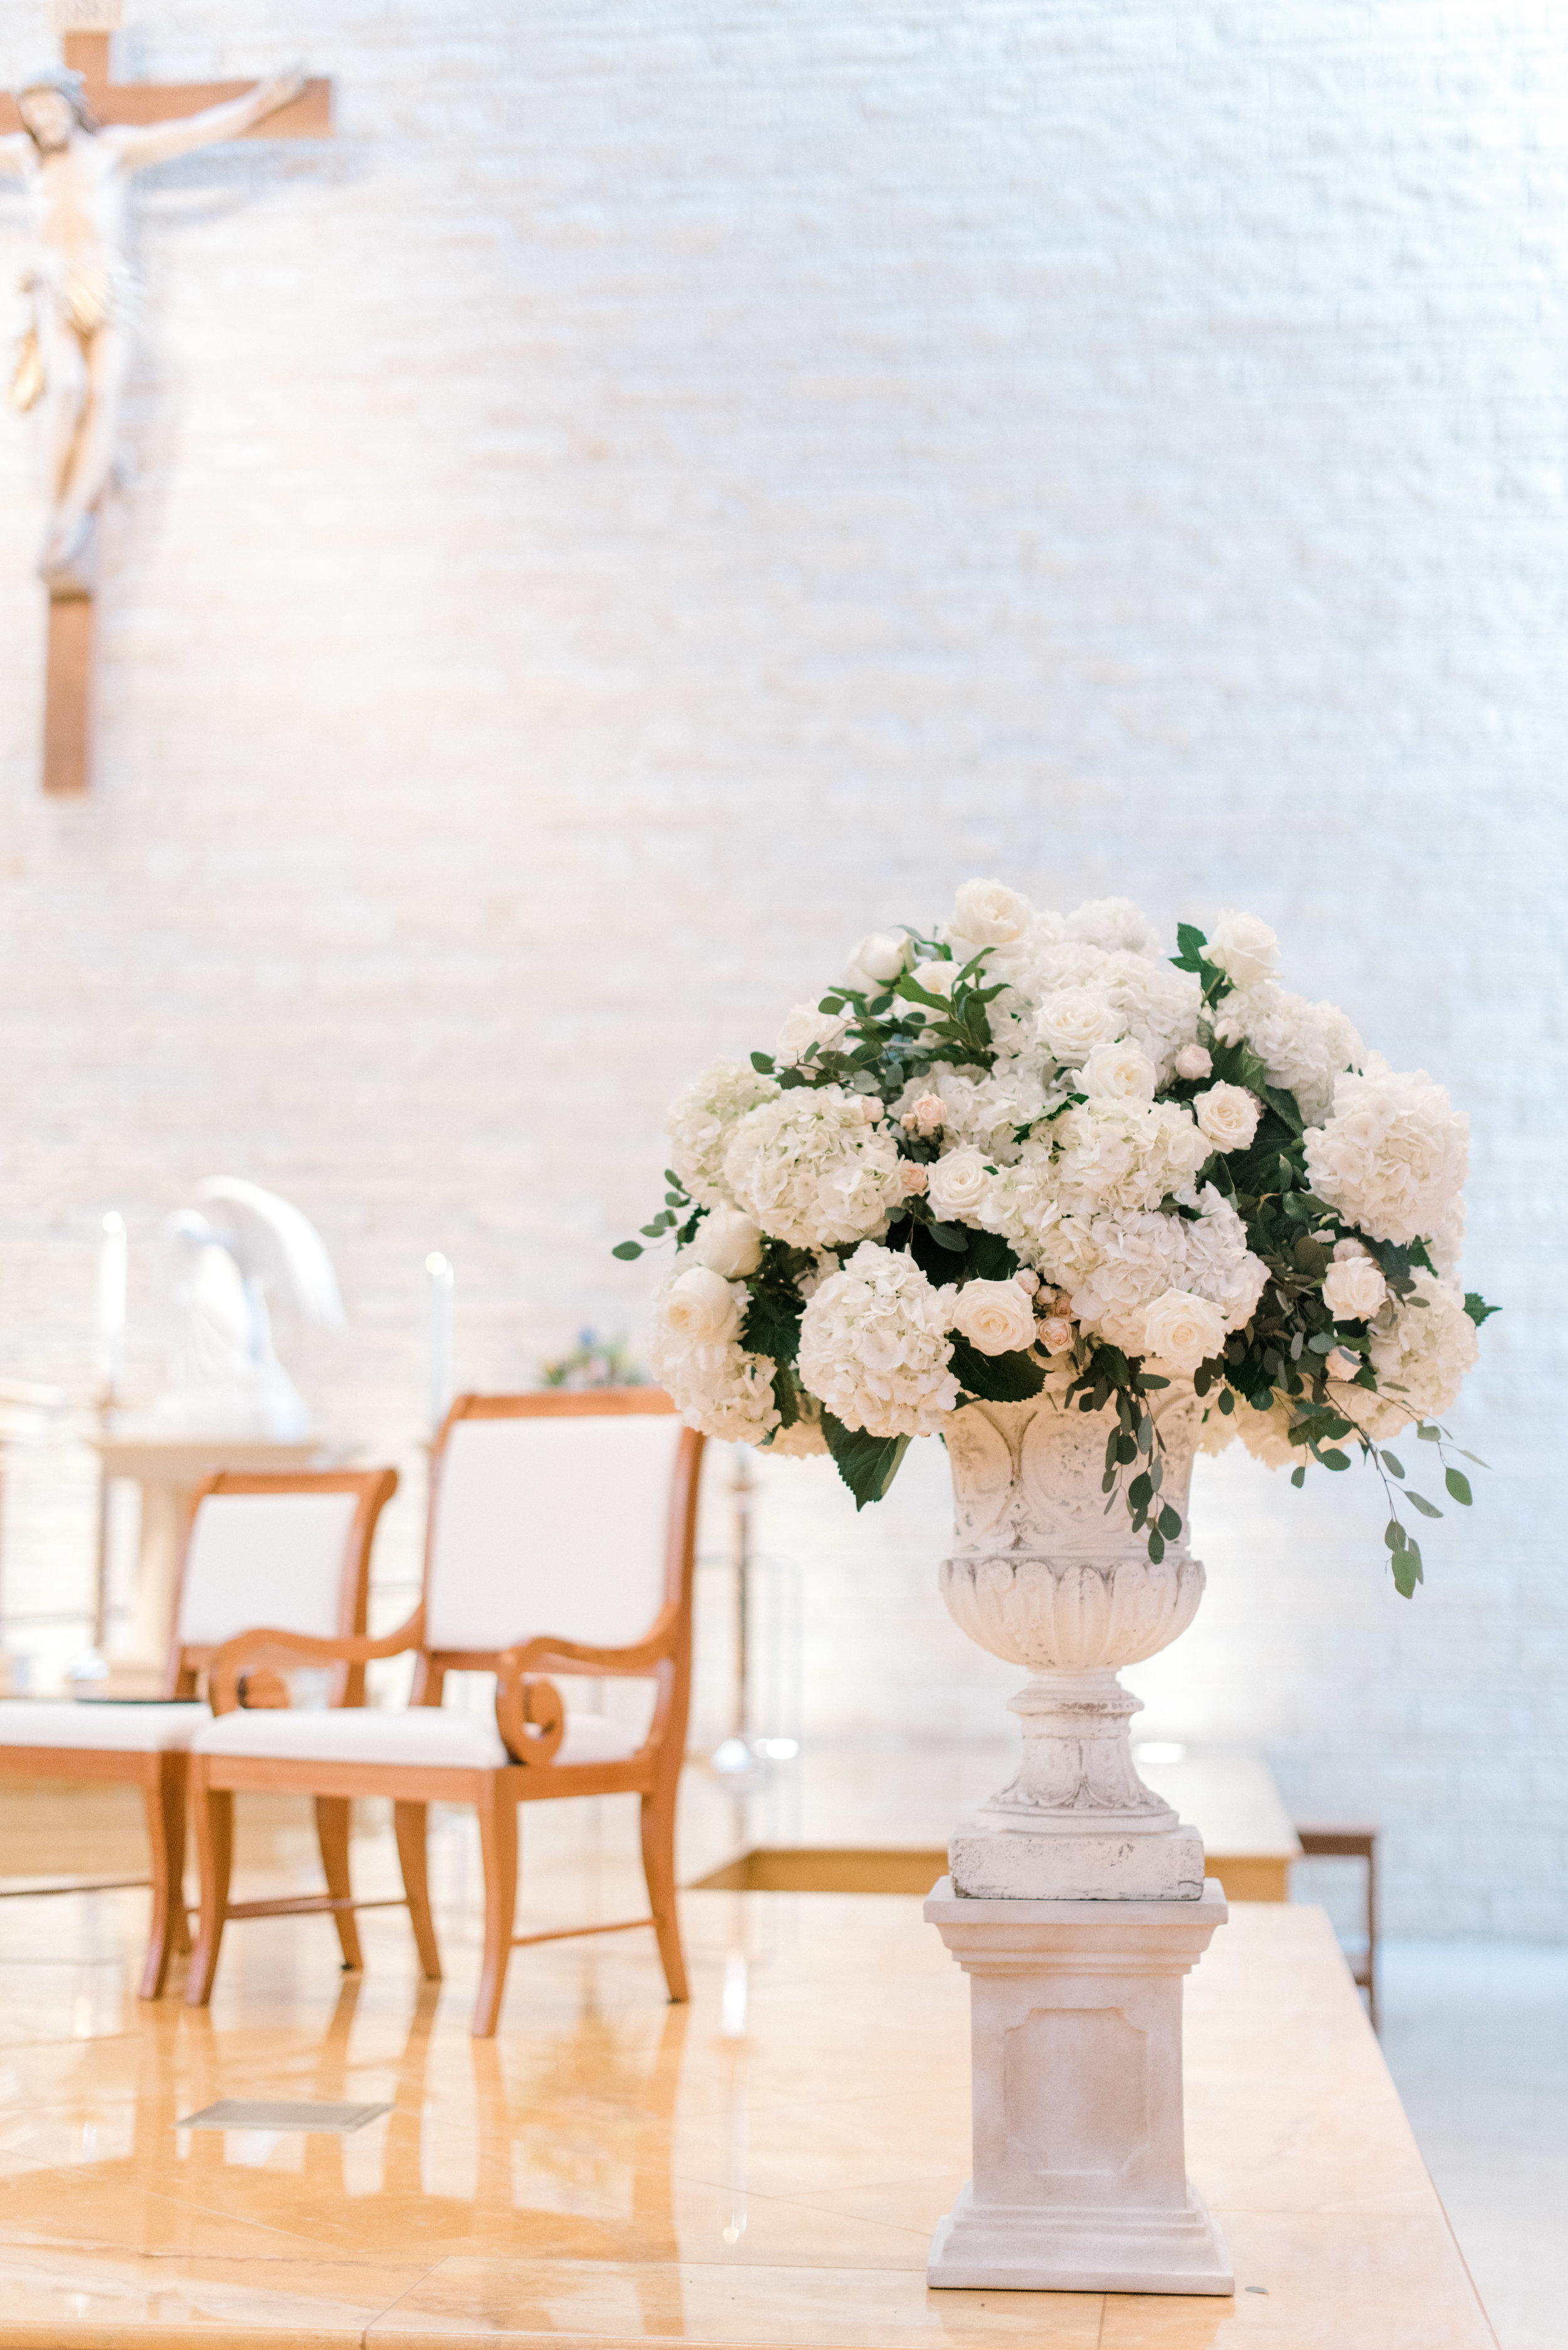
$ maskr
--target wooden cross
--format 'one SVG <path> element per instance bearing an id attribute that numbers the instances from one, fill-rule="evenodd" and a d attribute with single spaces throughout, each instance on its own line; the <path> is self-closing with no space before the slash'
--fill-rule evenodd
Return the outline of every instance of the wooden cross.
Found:
<path id="1" fill-rule="evenodd" d="M 52 0 L 51 21 L 62 38 L 64 64 L 85 77 L 87 103 L 101 125 L 147 126 L 187 116 L 244 96 L 253 85 L 241 80 L 187 85 L 116 84 L 109 79 L 109 41 L 120 20 L 120 0 Z M 95 600 L 91 592 L 52 592 L 49 600 L 43 787 L 47 794 L 72 795 L 86 792 L 91 780 L 93 738 Z M 306 83 L 300 96 L 242 135 L 266 139 L 330 137 L 332 83 L 317 78 Z M 0 92 L 0 137 L 24 129 L 14 99 Z"/>

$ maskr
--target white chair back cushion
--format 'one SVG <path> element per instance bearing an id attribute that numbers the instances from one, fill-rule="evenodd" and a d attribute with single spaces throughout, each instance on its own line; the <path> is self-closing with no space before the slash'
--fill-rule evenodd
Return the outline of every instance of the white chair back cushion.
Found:
<path id="1" fill-rule="evenodd" d="M 427 1592 L 427 1645 L 433 1649 L 491 1651 L 545 1634 L 598 1646 L 628 1646 L 647 1635 L 663 1602 L 672 1473 L 683 1430 L 678 1415 L 666 1413 L 457 1420 L 447 1437 L 435 1509 Z"/>
<path id="2" fill-rule="evenodd" d="M 182 1645 L 218 1645 L 244 1630 L 263 1627 L 328 1637 L 339 1631 L 343 1574 L 359 1496 L 347 1492 L 213 1493 L 200 1502 L 192 1531 L 179 1611 L 178 1638 Z"/>

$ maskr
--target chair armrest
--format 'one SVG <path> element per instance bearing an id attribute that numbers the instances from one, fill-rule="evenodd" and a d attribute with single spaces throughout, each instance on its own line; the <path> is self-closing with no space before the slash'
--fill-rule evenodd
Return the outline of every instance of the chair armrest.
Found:
<path id="1" fill-rule="evenodd" d="M 535 1765 L 550 1762 L 561 1744 L 566 1724 L 566 1709 L 558 1690 L 546 1679 L 527 1677 L 520 1661 L 522 1650 L 503 1651 L 496 1663 L 494 1707 L 498 1731 L 514 1762 Z"/>
<path id="2" fill-rule="evenodd" d="M 423 1602 L 410 1617 L 392 1632 L 377 1638 L 351 1636 L 316 1636 L 261 1627 L 236 1635 L 219 1648 L 209 1666 L 209 1700 L 214 1715 L 238 1709 L 238 1683 L 246 1664 L 360 1664 L 420 1647 L 423 1633 Z"/>
<path id="3" fill-rule="evenodd" d="M 628 1647 L 605 1648 L 544 1635 L 504 1652 L 521 1673 L 536 1672 L 546 1668 L 569 1670 L 583 1669 L 597 1678 L 618 1675 L 646 1676 L 651 1667 L 673 1655 L 680 1611 L 672 1607 L 664 1609 L 645 1639 Z"/>

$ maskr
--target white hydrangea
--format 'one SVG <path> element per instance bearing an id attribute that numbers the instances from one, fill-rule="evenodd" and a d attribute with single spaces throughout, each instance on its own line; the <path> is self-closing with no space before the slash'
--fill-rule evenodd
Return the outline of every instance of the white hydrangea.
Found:
<path id="1" fill-rule="evenodd" d="M 1064 1211 L 1090 1214 L 1106 1208 L 1153 1209 L 1168 1196 L 1186 1191 L 1210 1154 L 1210 1146 L 1186 1104 L 1148 1102 L 1098 1097 L 1067 1110 L 1044 1130 L 1048 1139 L 1040 1145 L 1033 1137 L 1023 1154 L 1041 1147 L 1054 1152 L 1056 1194 Z"/>
<path id="2" fill-rule="evenodd" d="M 1197 1451 L 1203 1455 L 1215 1458 L 1236 1440 L 1239 1432 L 1235 1414 L 1236 1399 L 1232 1398 L 1233 1410 L 1229 1414 L 1221 1412 L 1216 1400 L 1210 1399 L 1200 1416 L 1197 1430 Z"/>
<path id="3" fill-rule="evenodd" d="M 1143 1350 L 1146 1315 L 1157 1298 L 1182 1284 L 1185 1261 L 1182 1219 L 1153 1210 L 1125 1211 L 1094 1217 L 1085 1232 L 1094 1253 L 1093 1265 L 1070 1295 L 1073 1315 L 1114 1345 L 1135 1356 Z"/>
<path id="4" fill-rule="evenodd" d="M 1085 902 L 1065 918 L 1064 928 L 1068 939 L 1088 943 L 1109 952 L 1126 951 L 1151 960 L 1158 956 L 1160 949 L 1159 936 L 1145 913 L 1128 898 L 1112 897 Z"/>
<path id="5" fill-rule="evenodd" d="M 1199 1194 L 1198 1218 L 1188 1219 L 1157 1208 L 1120 1208 L 1091 1216 L 1062 1212 L 1054 1201 L 1043 1198 L 1038 1160 L 993 1177 L 984 1219 L 989 1228 L 1002 1231 L 1020 1254 L 1055 1285 L 1069 1292 L 1074 1315 L 1125 1351 L 1142 1352 L 1147 1309 L 1169 1288 L 1184 1289 L 1217 1306 L 1229 1331 L 1242 1326 L 1254 1310 L 1267 1278 L 1266 1269 L 1247 1246 L 1245 1226 L 1232 1206 L 1210 1184 Z"/>
<path id="6" fill-rule="evenodd" d="M 816 1250 L 841 1246 L 886 1230 L 889 1212 L 906 1196 L 897 1141 L 871 1098 L 828 1087 L 792 1088 L 752 1111 L 735 1128 L 723 1161 L 723 1178 L 737 1204 L 767 1233 L 792 1245 Z"/>
<path id="7" fill-rule="evenodd" d="M 701 1299 L 704 1310 L 694 1315 L 682 1308 L 690 1295 L 691 1268 L 679 1263 L 656 1296 L 650 1343 L 650 1359 L 656 1379 L 666 1388 L 686 1423 L 715 1440 L 759 1444 L 780 1423 L 772 1388 L 773 1364 L 742 1347 L 732 1336 L 710 1337 L 708 1331 L 737 1330 L 750 1295 L 742 1284 L 731 1284 L 728 1301 Z M 718 1277 L 707 1272 L 699 1277 L 706 1284 Z"/>
<path id="8" fill-rule="evenodd" d="M 1465 1308 L 1460 1290 L 1421 1270 L 1415 1274 L 1415 1300 L 1389 1300 L 1370 1326 L 1370 1357 L 1378 1382 L 1380 1396 L 1397 1406 L 1402 1419 L 1436 1419 L 1450 1409 L 1479 1353 L 1478 1332 Z"/>
<path id="9" fill-rule="evenodd" d="M 1137 953 L 1123 951 L 1109 955 L 1099 982 L 1120 1021 L 1116 1034 L 1133 1038 L 1156 1064 L 1161 1087 L 1170 1084 L 1177 1053 L 1196 1039 L 1202 999 L 1200 980 L 1197 973 L 1177 971 L 1167 961 L 1151 961 Z"/>
<path id="10" fill-rule="evenodd" d="M 1292 1413 L 1287 1402 L 1277 1397 L 1268 1409 L 1260 1411 L 1237 1396 L 1233 1414 L 1235 1430 L 1250 1455 L 1270 1469 L 1298 1466 L 1312 1461 L 1307 1448 L 1293 1443 L 1290 1434 Z"/>
<path id="11" fill-rule="evenodd" d="M 1344 1074 L 1334 1083 L 1332 1116 L 1305 1134 L 1306 1169 L 1314 1191 L 1371 1238 L 1408 1243 L 1447 1226 L 1468 1172 L 1468 1119 L 1453 1108 L 1449 1095 L 1421 1070 L 1403 1074 L 1378 1068 L 1365 1075 Z"/>
<path id="12" fill-rule="evenodd" d="M 950 1368 L 952 1345 L 946 1331 L 949 1304 L 909 1256 L 865 1242 L 840 1272 L 823 1284 L 805 1308 L 797 1365 L 804 1385 L 846 1427 L 881 1437 L 931 1434 L 958 1402 L 958 1384 Z"/>
<path id="13" fill-rule="evenodd" d="M 1210 1183 L 1199 1196 L 1199 1216 L 1196 1221 L 1181 1220 L 1185 1285 L 1220 1308 L 1229 1331 L 1242 1327 L 1253 1314 L 1267 1281 L 1267 1267 L 1248 1247 L 1246 1227 L 1232 1204 Z"/>
<path id="14" fill-rule="evenodd" d="M 675 1097 L 666 1116 L 666 1133 L 670 1137 L 671 1166 L 694 1200 L 710 1208 L 733 1208 L 738 1205 L 722 1175 L 724 1155 L 738 1123 L 747 1113 L 780 1094 L 776 1081 L 733 1059 L 720 1058 Z"/>
<path id="15" fill-rule="evenodd" d="M 789 1426 L 776 1429 L 765 1448 L 770 1458 L 802 1459 L 827 1455 L 828 1447 L 818 1419 L 803 1416 Z"/>
<path id="16" fill-rule="evenodd" d="M 1326 1003 L 1313 1003 L 1269 981 L 1234 989 L 1214 1010 L 1214 1033 L 1222 1044 L 1247 1043 L 1262 1061 L 1270 1083 L 1292 1092 L 1308 1125 L 1324 1118 L 1332 1104 L 1335 1081 L 1341 1074 L 1364 1063 L 1365 1046 L 1354 1025 L 1341 1010 Z"/>
<path id="17" fill-rule="evenodd" d="M 934 1094 L 942 1103 L 945 1115 L 942 1134 L 943 1142 L 973 1144 L 992 1163 L 1010 1163 L 1019 1157 L 1018 1129 L 1031 1126 L 1062 1097 L 1061 1087 L 1046 1088 L 1041 1055 L 1036 1052 L 1026 1060 L 999 1061 L 989 1074 L 959 1070 L 939 1063 L 922 1076 L 909 1082 L 894 1105 L 894 1116 L 905 1121 L 922 1095 Z"/>

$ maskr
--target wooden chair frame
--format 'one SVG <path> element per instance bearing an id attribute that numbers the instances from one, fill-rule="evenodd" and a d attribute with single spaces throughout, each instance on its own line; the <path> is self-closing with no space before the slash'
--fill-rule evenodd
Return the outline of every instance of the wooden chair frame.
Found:
<path id="1" fill-rule="evenodd" d="M 148 2001 L 161 1996 L 174 1951 L 190 1948 L 183 1893 L 189 1754 L 183 1750 L 129 1750 L 0 1744 L 0 1777 L 140 1784 L 143 1790 L 153 1908 L 138 1996 Z M 339 1620 L 345 1638 L 358 1638 L 365 1629 L 371 1544 L 379 1515 L 398 1486 L 395 1470 L 217 1473 L 205 1479 L 195 1491 L 185 1523 L 174 1592 L 174 1629 L 166 1670 L 163 1700 L 194 1698 L 220 1651 L 213 1646 L 181 1642 L 178 1627 L 192 1537 L 200 1503 L 211 1495 L 353 1492 L 358 1499 L 339 1591 Z M 348 1810 L 347 1804 L 317 1812 L 324 1864 L 329 1874 L 347 1868 Z M 335 1705 L 363 1703 L 364 1667 L 347 1659 L 332 1676 L 331 1702 Z"/>
<path id="2" fill-rule="evenodd" d="M 512 1948 L 537 1942 L 653 1925 L 671 2001 L 689 1995 L 675 1901 L 674 1825 L 691 1690 L 692 1583 L 700 1471 L 704 1439 L 686 1429 L 678 1451 L 670 1507 L 663 1605 L 646 1638 L 630 1647 L 599 1648 L 545 1635 L 496 1650 L 435 1650 L 424 1643 L 425 1600 L 400 1627 L 379 1639 L 317 1639 L 260 1628 L 229 1641 L 215 1660 L 212 1681 L 214 1712 L 232 1706 L 237 1677 L 247 1665 L 312 1662 L 355 1666 L 416 1650 L 412 1706 L 440 1705 L 448 1672 L 475 1670 L 496 1674 L 496 1721 L 511 1762 L 484 1769 L 212 1754 L 192 1755 L 192 1799 L 202 1878 L 201 1928 L 188 1978 L 187 2002 L 201 2006 L 210 1998 L 223 1928 L 230 1918 L 328 1909 L 341 1920 L 361 1907 L 407 1906 L 424 1976 L 439 1981 L 441 1967 L 429 1905 L 426 1822 L 431 1801 L 472 1804 L 477 1814 L 483 1862 L 485 1912 L 483 1967 L 472 2033 L 485 2039 L 496 2030 Z M 230 1903 L 234 1794 L 257 1789 L 298 1791 L 345 1807 L 353 1797 L 390 1797 L 405 1894 L 402 1902 L 360 1903 L 351 1895 L 345 1859 L 340 1884 L 328 1870 L 328 1893 L 282 1903 Z M 650 1914 L 608 1924 L 515 1936 L 518 1805 L 525 1802 L 625 1792 L 641 1795 L 641 1847 Z M 549 1671 L 655 1679 L 655 1710 L 644 1743 L 632 1756 L 607 1763 L 557 1763 L 566 1713 Z M 441 1479 L 450 1434 L 461 1421 L 514 1418 L 671 1414 L 675 1407 L 659 1389 L 633 1388 L 457 1398 L 432 1450 L 425 1565 L 428 1587 Z"/>

